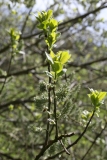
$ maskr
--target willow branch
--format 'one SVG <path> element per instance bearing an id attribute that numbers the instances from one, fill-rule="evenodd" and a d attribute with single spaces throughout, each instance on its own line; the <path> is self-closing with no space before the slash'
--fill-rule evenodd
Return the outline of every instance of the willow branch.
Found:
<path id="1" fill-rule="evenodd" d="M 71 144 L 67 147 L 65 148 L 68 149 L 78 143 L 83 136 L 87 130 L 90 123 L 94 115 L 96 110 L 94 109 L 93 113 L 88 122 L 85 128 L 78 138 Z M 54 159 L 54 158 L 58 156 L 64 152 L 65 152 L 65 150 L 61 150 L 63 151 L 59 152 L 56 154 L 52 156 L 47 158 L 46 160 Z"/>

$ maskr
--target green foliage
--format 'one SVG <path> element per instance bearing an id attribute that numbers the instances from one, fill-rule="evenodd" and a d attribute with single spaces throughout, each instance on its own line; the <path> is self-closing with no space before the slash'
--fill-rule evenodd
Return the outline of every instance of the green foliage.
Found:
<path id="1" fill-rule="evenodd" d="M 51 73 L 47 72 L 47 75 L 52 78 L 56 79 L 66 71 L 67 70 L 63 69 L 63 65 L 69 60 L 71 56 L 68 52 L 69 51 L 60 51 L 55 54 L 54 53 L 52 50 L 53 47 L 56 41 L 60 34 L 60 33 L 57 32 L 58 23 L 54 18 L 53 20 L 52 14 L 53 16 L 52 10 L 47 11 L 49 12 L 44 12 L 44 11 L 40 13 L 38 13 L 38 17 L 36 17 L 39 22 L 38 28 L 42 30 L 43 30 L 44 35 L 45 37 L 45 41 L 49 48 L 50 54 L 49 54 L 45 52 L 47 59 L 50 64 L 52 68 L 52 72 Z"/>
<path id="2" fill-rule="evenodd" d="M 11 28 L 8 30 L 7 31 L 10 37 L 11 43 L 12 52 L 11 50 L 13 56 L 14 55 L 15 57 L 15 54 L 19 54 L 19 53 L 24 55 L 25 54 L 23 50 L 22 52 L 24 44 L 24 41 L 20 39 L 21 35 L 21 32 L 19 31 L 15 28 Z"/>
<path id="3" fill-rule="evenodd" d="M 67 96 L 69 91 L 68 86 L 67 87 L 64 83 L 64 85 L 61 85 L 61 86 L 56 92 L 57 99 L 63 101 L 61 100 L 65 101 L 64 100 Z"/>
<path id="4" fill-rule="evenodd" d="M 37 19 L 39 22 L 38 28 L 42 30 L 45 38 L 45 41 L 48 47 L 48 49 L 49 55 L 46 51 L 45 53 L 48 63 L 48 71 L 46 71 L 46 73 L 49 78 L 48 97 L 47 99 L 48 107 L 47 107 L 42 111 L 46 111 L 48 114 L 48 120 L 47 118 L 48 124 L 48 132 L 49 132 L 49 125 L 51 125 L 55 126 L 55 130 L 56 130 L 54 134 L 56 140 L 58 141 L 58 139 L 57 139 L 59 134 L 58 127 L 58 123 L 60 119 L 69 119 L 69 115 L 73 117 L 73 112 L 77 119 L 76 113 L 78 109 L 76 107 L 75 103 L 73 102 L 75 97 L 75 93 L 74 95 L 71 94 L 68 86 L 64 86 L 64 84 L 61 89 L 57 91 L 57 83 L 56 81 L 60 75 L 61 77 L 65 70 L 66 73 L 66 69 L 64 68 L 63 67 L 68 60 L 69 60 L 71 56 L 68 51 L 59 51 L 55 54 L 53 51 L 53 47 L 57 39 L 57 35 L 60 33 L 57 33 L 58 22 L 57 21 L 53 19 L 51 10 L 50 10 L 47 12 L 38 13 L 38 15 Z M 98 114 L 99 110 L 99 106 L 103 103 L 103 100 L 106 95 L 106 92 L 99 92 L 96 90 L 90 89 L 91 93 L 89 94 L 88 95 L 94 107 L 93 111 L 89 112 L 90 111 L 85 110 L 82 112 L 81 117 L 83 121 L 83 126 L 86 127 L 84 131 L 83 130 L 83 134 L 86 132 L 87 128 L 90 123 L 92 118 L 93 118 L 95 111 L 98 117 L 99 116 Z M 50 146 L 49 153 L 50 155 L 54 153 L 55 155 L 56 151 L 55 153 L 56 144 Z M 36 105 L 40 104 L 42 105 L 46 101 L 42 101 L 42 98 L 38 99 L 37 97 L 36 99 Z M 49 136 L 49 133 L 47 133 L 46 134 L 46 143 L 45 141 L 46 144 L 48 140 L 47 136 Z M 43 152 L 45 152 L 45 147 L 43 147 Z M 54 85 L 52 85 L 52 81 L 50 80 L 53 80 Z M 40 154 L 36 157 L 41 156 L 41 151 Z M 51 90 L 53 90 L 53 96 L 51 91 Z M 51 103 L 53 102 L 53 108 L 51 104 Z M 80 112 L 77 113 L 78 117 Z M 65 149 L 68 154 L 69 152 Z M 76 89 L 75 92 L 76 93 L 77 93 Z M 77 141 L 79 139 L 78 137 Z M 50 99 L 52 98 L 53 100 Z M 59 110 L 58 108 L 59 106 Z"/>
<path id="5" fill-rule="evenodd" d="M 40 92 L 44 92 L 47 91 L 47 85 L 44 81 L 40 81 L 39 86 Z"/>
<path id="6" fill-rule="evenodd" d="M 68 61 L 71 56 L 67 51 L 60 51 L 56 53 L 56 55 L 51 51 L 50 55 L 53 61 L 53 63 L 51 63 L 53 73 L 54 72 L 56 73 L 54 74 L 58 77 L 67 71 L 65 70 L 67 69 L 63 68 L 63 66 L 67 61 Z"/>
<path id="7" fill-rule="evenodd" d="M 48 153 L 51 157 L 53 154 L 54 153 L 60 152 L 63 148 L 60 142 L 56 142 L 58 143 L 52 145 L 48 150 Z"/>
<path id="8" fill-rule="evenodd" d="M 21 33 L 18 31 L 17 32 L 15 28 L 10 28 L 10 30 L 8 32 L 10 36 L 11 40 L 11 41 L 13 52 L 17 53 L 18 51 L 19 53 L 19 48 L 18 50 L 20 36 Z"/>
<path id="9" fill-rule="evenodd" d="M 55 61 L 59 61 L 60 63 L 64 65 L 69 59 L 71 56 L 67 51 L 60 51 L 55 55 L 53 57 L 54 62 Z"/>
<path id="10" fill-rule="evenodd" d="M 39 0 L 35 1 L 35 0 L 30 1 L 20 0 L 15 1 L 10 0 L 6 1 L 2 1 L 0 5 L 0 22 L 1 20 L 0 33 L 1 37 L 0 42 L 0 120 L 0 158 L 4 160 L 14 159 L 27 160 L 65 159 L 69 160 L 73 159 L 96 160 L 107 160 L 106 147 L 106 138 L 107 127 L 106 125 L 107 119 L 106 92 L 107 80 L 106 82 L 107 72 L 106 62 L 107 58 L 106 49 L 107 48 L 106 41 L 106 30 L 104 26 L 105 20 L 103 16 L 103 23 L 100 13 L 101 9 L 103 13 L 103 7 L 106 8 L 106 4 L 100 4 L 98 0 L 92 2 L 92 0 L 75 0 L 75 5 L 71 0 L 61 1 L 48 1 L 45 11 L 41 11 L 41 7 L 45 7 L 46 1 L 43 1 L 44 5 L 38 7 Z M 95 88 L 87 95 L 89 91 L 87 88 Z M 31 12 L 32 12 L 38 17 L 35 19 L 33 17 Z M 78 14 L 78 9 L 81 6 L 80 14 Z M 37 15 L 37 9 L 41 12 Z M 105 98 L 105 102 L 102 106 L 103 100 Z M 61 19 L 63 22 L 58 23 Z M 50 8 L 53 10 L 48 10 Z"/>
<path id="11" fill-rule="evenodd" d="M 92 103 L 94 107 L 97 107 L 101 105 L 102 103 L 103 105 L 103 100 L 105 97 L 107 93 L 107 92 L 99 92 L 96 90 L 90 89 L 90 92 L 92 93 L 88 94 L 88 95 L 91 100 Z"/>
<path id="12" fill-rule="evenodd" d="M 48 12 L 43 11 L 40 13 L 39 11 L 38 16 L 39 17 L 36 17 L 39 23 L 38 28 L 42 30 L 43 30 L 44 35 L 45 37 L 45 41 L 51 51 L 52 47 L 53 49 L 54 44 L 59 36 L 60 35 L 57 31 L 58 24 L 59 24 L 56 20 L 52 18 L 53 12 L 52 14 L 52 10 L 48 10 Z"/>
<path id="13" fill-rule="evenodd" d="M 48 101 L 48 98 L 46 97 L 47 96 L 42 94 L 41 98 L 40 96 L 38 96 L 34 98 L 36 107 L 38 108 L 36 109 L 42 110 L 40 109 L 44 109 L 43 108 Z"/>

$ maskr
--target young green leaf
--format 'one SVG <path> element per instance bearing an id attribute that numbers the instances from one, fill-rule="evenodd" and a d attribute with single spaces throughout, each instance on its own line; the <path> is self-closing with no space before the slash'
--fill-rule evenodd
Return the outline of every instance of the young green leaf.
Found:
<path id="1" fill-rule="evenodd" d="M 58 21 L 54 19 L 51 19 L 49 23 L 50 32 L 58 30 L 57 29 L 58 25 Z"/>
<path id="2" fill-rule="evenodd" d="M 59 51 L 58 53 L 59 57 L 59 61 L 63 64 L 64 64 L 69 60 L 71 56 L 68 51 Z"/>
<path id="3" fill-rule="evenodd" d="M 48 10 L 47 15 L 47 20 L 48 20 L 52 17 L 53 11 L 52 10 Z"/>
<path id="4" fill-rule="evenodd" d="M 107 92 L 100 92 L 98 96 L 99 101 L 102 101 L 105 97 L 107 93 Z"/>
<path id="5" fill-rule="evenodd" d="M 55 55 L 53 51 L 51 49 L 50 54 L 51 58 L 54 59 Z"/>
<path id="6" fill-rule="evenodd" d="M 54 61 L 54 64 L 52 64 L 52 70 L 56 73 L 58 73 L 62 71 L 63 67 L 61 63 L 57 61 Z"/>
<path id="7" fill-rule="evenodd" d="M 106 94 L 106 92 L 99 92 L 96 90 L 90 89 L 91 93 L 89 94 L 88 95 L 91 100 L 92 104 L 96 107 L 101 105 L 104 98 L 105 98 Z"/>
<path id="8" fill-rule="evenodd" d="M 66 74 L 67 69 L 65 68 L 63 69 L 62 70 L 62 71 L 58 73 L 57 72 L 57 77 L 62 76 L 65 72 Z"/>

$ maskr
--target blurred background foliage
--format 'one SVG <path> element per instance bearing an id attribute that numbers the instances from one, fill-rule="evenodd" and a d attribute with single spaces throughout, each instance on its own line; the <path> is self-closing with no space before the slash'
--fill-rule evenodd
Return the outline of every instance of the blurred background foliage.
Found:
<path id="1" fill-rule="evenodd" d="M 107 66 L 106 68 L 107 60 L 107 17 L 105 20 L 105 15 L 107 12 L 107 2 L 103 0 L 61 0 L 14 0 L 0 0 L 0 69 L 0 160 L 34 160 L 36 155 L 39 153 L 45 137 L 46 119 L 47 113 L 44 112 L 47 101 L 47 94 L 41 90 L 42 85 L 41 81 L 47 82 L 46 76 L 44 72 L 47 70 L 47 64 L 45 58 L 46 45 L 42 36 L 40 38 L 40 30 L 37 29 L 37 22 L 33 14 L 37 15 L 38 11 L 52 9 L 54 14 L 54 18 L 61 22 L 58 29 L 61 35 L 56 44 L 54 51 L 56 52 L 60 50 L 69 50 L 72 57 L 67 66 L 68 69 L 66 77 L 61 78 L 58 85 L 57 96 L 59 96 L 59 102 L 58 115 L 63 114 L 60 118 L 60 125 L 59 127 L 60 133 L 77 132 L 73 138 L 68 138 L 66 142 L 63 142 L 67 145 L 74 141 L 79 136 L 87 121 L 87 119 L 82 119 L 81 115 L 85 113 L 84 110 L 92 111 L 92 108 L 87 96 L 89 91 L 88 88 L 93 88 L 99 90 L 107 91 Z M 87 132 L 77 144 L 70 148 L 71 155 L 69 157 L 66 153 L 60 154 L 52 159 L 71 160 L 90 160 L 107 160 L 107 129 L 105 125 L 107 122 L 107 110 L 106 99 L 104 104 L 101 108 L 99 113 L 94 118 Z M 59 143 L 50 147 L 41 160 L 47 159 L 57 153 L 62 149 Z M 15 44 L 13 44 L 10 32 L 11 28 L 13 28 L 14 32 L 20 35 L 18 39 L 15 39 Z M 72 99 L 64 111 L 62 101 L 67 95 L 69 99 Z M 34 96 L 38 101 L 35 102 Z M 67 85 L 64 84 L 67 79 Z M 67 93 L 68 89 L 71 94 Z"/>

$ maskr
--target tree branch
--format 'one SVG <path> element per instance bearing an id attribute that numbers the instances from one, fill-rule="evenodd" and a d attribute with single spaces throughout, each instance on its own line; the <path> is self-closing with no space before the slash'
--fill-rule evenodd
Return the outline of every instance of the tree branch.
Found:
<path id="1" fill-rule="evenodd" d="M 96 59 L 92 61 L 81 64 L 74 63 L 76 62 L 71 63 L 67 64 L 70 66 L 77 67 L 85 68 L 84 67 L 91 65 L 95 63 L 106 61 L 107 61 L 107 57 L 103 57 Z"/>
<path id="2" fill-rule="evenodd" d="M 101 135 L 106 128 L 107 126 L 107 122 L 104 127 L 100 132 L 101 133 L 97 134 L 93 142 L 90 146 L 86 153 L 84 155 L 81 160 L 84 160 L 87 155 L 92 148 L 96 141 Z"/>
<path id="3" fill-rule="evenodd" d="M 11 156 L 9 154 L 0 152 L 0 156 L 1 158 L 4 157 L 8 158 L 10 160 L 22 160 L 19 158 L 14 158 Z"/>
<path id="4" fill-rule="evenodd" d="M 48 148 L 59 140 L 62 140 L 62 138 L 70 137 L 76 134 L 74 133 L 70 133 L 68 134 L 64 134 L 60 136 L 55 139 L 50 141 L 47 146 L 42 149 L 40 153 L 36 156 L 35 160 L 38 160 L 44 153 Z M 65 152 L 65 149 L 64 150 Z"/>
<path id="5" fill-rule="evenodd" d="M 0 109 L 7 109 L 8 106 L 12 104 L 13 105 L 21 104 L 26 103 L 31 103 L 36 101 L 32 100 L 32 98 L 36 95 L 33 95 L 29 97 L 29 98 L 21 100 L 17 99 L 17 100 L 12 101 L 2 104 L 0 104 Z"/>
<path id="6" fill-rule="evenodd" d="M 78 138 L 71 144 L 67 147 L 65 148 L 68 149 L 74 145 L 77 144 L 77 143 L 83 136 L 87 130 L 88 127 L 94 115 L 96 110 L 94 109 L 93 113 L 88 122 L 85 128 Z M 49 157 L 46 159 L 45 160 L 53 159 L 64 152 L 65 152 L 65 150 L 61 150 L 63 151 L 59 152 L 56 154 L 50 157 Z"/>
<path id="7" fill-rule="evenodd" d="M 62 26 L 69 23 L 74 23 L 72 24 L 78 23 L 78 20 L 83 19 L 90 15 L 90 14 L 94 14 L 101 10 L 105 8 L 107 8 L 106 4 L 105 6 L 101 6 L 92 11 L 89 12 L 79 16 L 75 18 L 69 20 L 60 24 L 59 25 L 59 31 L 60 29 L 60 25 L 62 29 Z M 37 32 L 35 33 L 22 36 L 22 39 L 28 39 L 34 37 L 32 36 L 36 36 L 42 33 L 43 32 Z"/>

